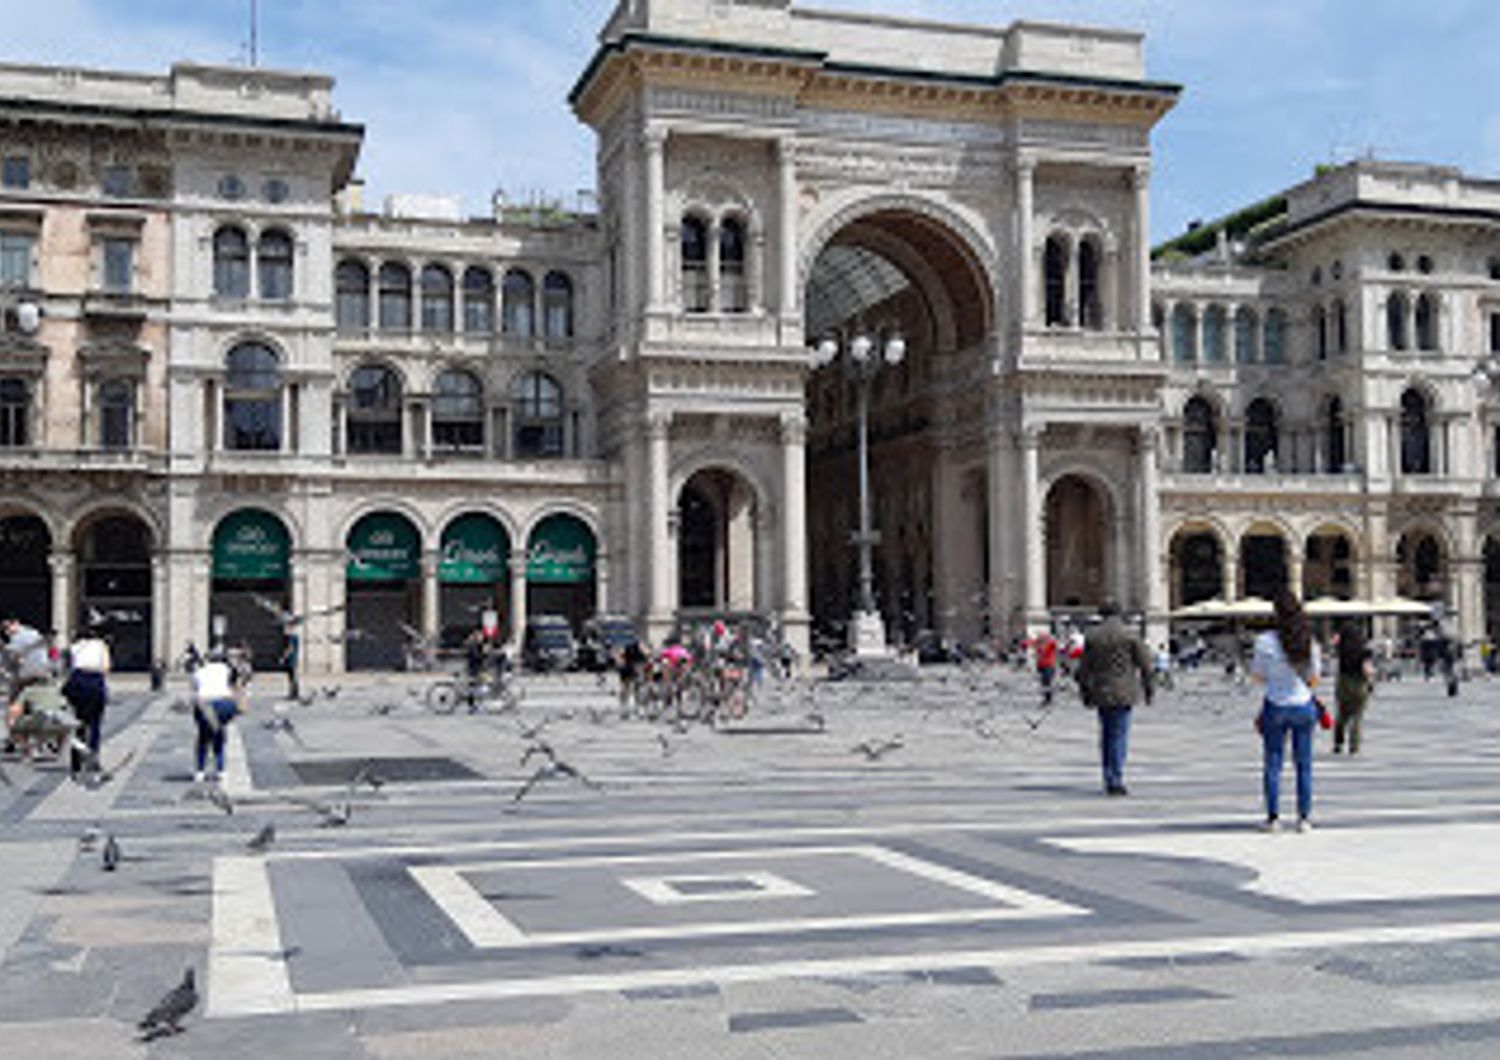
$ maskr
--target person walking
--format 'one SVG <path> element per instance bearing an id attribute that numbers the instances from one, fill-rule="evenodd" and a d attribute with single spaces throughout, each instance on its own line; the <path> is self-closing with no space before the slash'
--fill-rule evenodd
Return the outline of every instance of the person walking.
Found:
<path id="1" fill-rule="evenodd" d="M 110 650 L 99 626 L 91 626 L 74 642 L 69 651 L 70 673 L 61 690 L 79 723 L 79 729 L 71 743 L 70 778 L 77 781 L 85 773 L 90 776 L 98 776 L 102 721 L 107 702 L 107 679 L 112 667 Z"/>
<path id="2" fill-rule="evenodd" d="M 1280 828 L 1279 795 L 1287 738 L 1291 737 L 1295 766 L 1298 820 L 1297 831 L 1310 831 L 1313 793 L 1312 749 L 1314 728 L 1319 714 L 1312 690 L 1318 682 L 1320 660 L 1303 606 L 1289 589 L 1283 588 L 1274 597 L 1274 627 L 1256 637 L 1250 668 L 1252 678 L 1266 687 L 1256 725 L 1263 743 L 1263 782 L 1266 817 L 1262 829 L 1272 833 Z"/>
<path id="3" fill-rule="evenodd" d="M 214 754 L 216 779 L 223 774 L 225 734 L 227 726 L 240 712 L 242 689 L 236 682 L 235 672 L 222 650 L 210 651 L 207 661 L 193 675 L 196 699 L 194 714 L 197 731 L 194 782 L 201 784 L 206 780 L 207 755 L 210 747 Z"/>
<path id="4" fill-rule="evenodd" d="M 288 685 L 287 699 L 295 701 L 301 698 L 299 678 L 300 652 L 301 644 L 300 635 L 294 626 L 288 625 L 284 631 L 284 644 L 280 659 L 280 665 L 287 679 Z"/>
<path id="5" fill-rule="evenodd" d="M 1051 705 L 1059 650 L 1058 642 L 1050 631 L 1043 630 L 1025 644 L 1034 652 L 1036 670 L 1044 704 Z"/>
<path id="6" fill-rule="evenodd" d="M 49 681 L 52 675 L 45 637 L 36 629 L 25 624 L 15 617 L 7 617 L 0 621 L 0 652 L 3 656 L 8 678 L 6 696 L 6 722 L 8 731 L 15 727 L 23 712 L 22 693 L 29 687 Z M 14 750 L 16 745 L 7 732 L 6 752 Z"/>
<path id="7" fill-rule="evenodd" d="M 1334 732 L 1333 753 L 1341 753 L 1347 739 L 1349 755 L 1358 754 L 1361 741 L 1362 718 L 1372 687 L 1374 671 L 1371 649 L 1363 633 L 1354 622 L 1350 622 L 1342 629 L 1338 642 L 1338 675 L 1336 687 L 1337 707 L 1337 718 Z"/>
<path id="8" fill-rule="evenodd" d="M 1124 774 L 1132 710 L 1137 703 L 1151 703 L 1153 659 L 1147 645 L 1124 624 L 1114 603 L 1108 600 L 1098 608 L 1103 621 L 1085 636 L 1077 677 L 1084 704 L 1098 711 L 1104 791 L 1111 796 L 1128 795 Z"/>

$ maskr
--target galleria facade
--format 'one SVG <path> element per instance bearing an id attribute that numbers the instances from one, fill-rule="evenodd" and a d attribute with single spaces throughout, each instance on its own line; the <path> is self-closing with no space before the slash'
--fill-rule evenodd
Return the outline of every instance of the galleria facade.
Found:
<path id="1" fill-rule="evenodd" d="M 794 644 L 849 615 L 855 596 L 856 383 L 845 357 L 815 368 L 808 347 L 905 344 L 906 358 L 879 370 L 869 388 L 877 602 L 891 634 L 1009 635 L 1112 595 L 1160 629 L 1174 606 L 1293 585 L 1310 596 L 1414 596 L 1444 603 L 1463 637 L 1491 634 L 1500 615 L 1500 451 L 1490 361 L 1500 353 L 1500 186 L 1441 167 L 1355 161 L 1151 252 L 1148 221 L 1152 128 L 1176 103 L 1178 87 L 1146 78 L 1140 33 L 1062 25 L 958 26 L 793 8 L 788 0 L 621 0 L 570 100 L 598 137 L 597 212 L 495 204 L 492 217 L 464 218 L 443 202 L 405 198 L 367 212 L 354 174 L 364 130 L 337 115 L 327 77 L 179 63 L 165 76 L 10 65 L 0 70 L 0 608 L 64 632 L 92 613 L 112 622 L 121 661 L 139 667 L 223 635 L 275 658 L 285 612 L 305 615 L 304 658 L 312 671 L 398 667 L 413 637 L 456 643 L 491 609 L 513 633 L 530 614 L 628 613 L 655 639 L 686 616 L 753 612 L 774 617 Z"/>

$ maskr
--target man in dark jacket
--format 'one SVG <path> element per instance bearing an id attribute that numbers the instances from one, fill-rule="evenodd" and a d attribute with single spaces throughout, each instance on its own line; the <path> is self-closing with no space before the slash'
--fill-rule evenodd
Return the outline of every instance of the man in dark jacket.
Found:
<path id="1" fill-rule="evenodd" d="M 1132 708 L 1143 701 L 1149 704 L 1152 696 L 1151 655 L 1144 642 L 1126 627 L 1113 603 L 1108 601 L 1099 608 L 1103 621 L 1087 635 L 1077 682 L 1085 705 L 1096 709 L 1099 715 L 1101 754 L 1105 792 L 1112 796 L 1128 795 L 1123 778 Z"/>

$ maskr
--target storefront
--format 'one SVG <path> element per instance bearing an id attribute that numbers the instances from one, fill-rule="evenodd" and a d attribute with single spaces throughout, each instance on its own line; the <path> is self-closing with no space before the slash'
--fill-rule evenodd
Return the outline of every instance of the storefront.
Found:
<path id="1" fill-rule="evenodd" d="M 475 513 L 463 515 L 453 520 L 443 532 L 437 574 L 439 583 L 440 647 L 448 649 L 457 648 L 481 624 L 485 611 L 498 612 L 502 634 L 510 629 L 509 582 L 510 540 L 504 526 L 491 516 Z"/>
<path id="2" fill-rule="evenodd" d="M 569 619 L 576 633 L 595 612 L 595 565 L 597 550 L 595 537 L 587 525 L 573 515 L 559 514 L 544 519 L 534 530 L 528 543 L 527 560 L 527 613 L 530 618 L 540 615 L 562 615 Z"/>
<path id="3" fill-rule="evenodd" d="M 152 539 L 150 529 L 138 517 L 123 515 L 103 518 L 90 524 L 81 534 L 78 542 L 79 628 L 100 623 L 111 645 L 113 667 L 118 671 L 139 672 L 149 671 L 152 661 Z"/>
<path id="4" fill-rule="evenodd" d="M 360 519 L 351 530 L 346 541 L 346 670 L 390 671 L 406 669 L 409 649 L 414 647 L 421 631 L 421 537 L 409 519 L 394 512 L 375 512 Z"/>
<path id="5" fill-rule="evenodd" d="M 284 524 L 274 514 L 248 508 L 228 515 L 216 527 L 212 548 L 211 629 L 207 631 L 209 644 L 248 648 L 256 670 L 275 669 L 284 649 L 284 631 L 280 616 L 291 607 L 290 584 L 291 538 Z"/>
<path id="6" fill-rule="evenodd" d="M 45 523 L 36 516 L 16 515 L 0 519 L 0 608 L 6 616 L 19 618 L 22 622 L 45 633 L 53 628 L 51 571 L 49 561 L 51 538 Z"/>

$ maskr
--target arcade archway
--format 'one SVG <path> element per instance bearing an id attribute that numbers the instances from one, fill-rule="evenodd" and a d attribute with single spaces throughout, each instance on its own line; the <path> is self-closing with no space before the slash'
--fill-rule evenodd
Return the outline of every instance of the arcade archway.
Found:
<path id="1" fill-rule="evenodd" d="M 984 347 L 994 328 L 994 296 L 980 253 L 958 223 L 940 220 L 923 207 L 894 205 L 855 216 L 839 227 L 813 258 L 804 286 L 804 320 L 808 343 L 832 339 L 844 353 L 809 377 L 806 396 L 809 424 L 807 449 L 810 598 L 815 625 L 826 633 L 840 634 L 856 602 L 858 558 L 851 541 L 858 524 L 858 387 L 847 354 L 857 337 L 871 338 L 877 351 L 899 336 L 906 351 L 900 364 L 882 366 L 869 384 L 870 489 L 874 528 L 879 537 L 873 557 L 876 603 L 891 633 L 935 626 L 937 614 L 972 611 L 976 586 L 939 583 L 933 558 L 939 546 L 973 558 L 987 555 L 982 521 L 967 518 L 960 491 L 973 468 L 962 466 L 943 476 L 940 463 L 953 458 L 939 444 L 945 418 L 951 418 L 952 386 L 982 363 Z"/>
<path id="2" fill-rule="evenodd" d="M 7 615 L 45 633 L 53 628 L 51 566 L 49 561 L 52 545 L 51 534 L 41 518 L 31 515 L 16 514 L 0 518 L 0 607 Z"/>
<path id="3" fill-rule="evenodd" d="M 153 608 L 152 531 L 135 515 L 115 514 L 93 520 L 78 531 L 75 544 L 78 563 L 78 615 L 80 628 L 96 624 L 102 627 L 110 641 L 114 668 L 122 671 L 145 672 L 152 666 L 152 620 Z"/>
<path id="4" fill-rule="evenodd" d="M 1108 551 L 1109 538 L 1106 500 L 1096 486 L 1080 476 L 1067 475 L 1057 481 L 1048 492 L 1046 510 L 1047 601 L 1049 608 L 1092 608 L 1103 602 L 1112 585 Z"/>
<path id="5" fill-rule="evenodd" d="M 684 611 L 747 612 L 757 607 L 756 589 L 757 557 L 757 497 L 753 486 L 741 475 L 720 467 L 695 472 L 683 486 L 679 495 L 678 553 L 679 605 Z"/>
<path id="6" fill-rule="evenodd" d="M 1182 607 L 1225 596 L 1223 547 L 1217 535 L 1210 530 L 1182 530 L 1173 539 L 1171 550 L 1173 607 Z"/>

